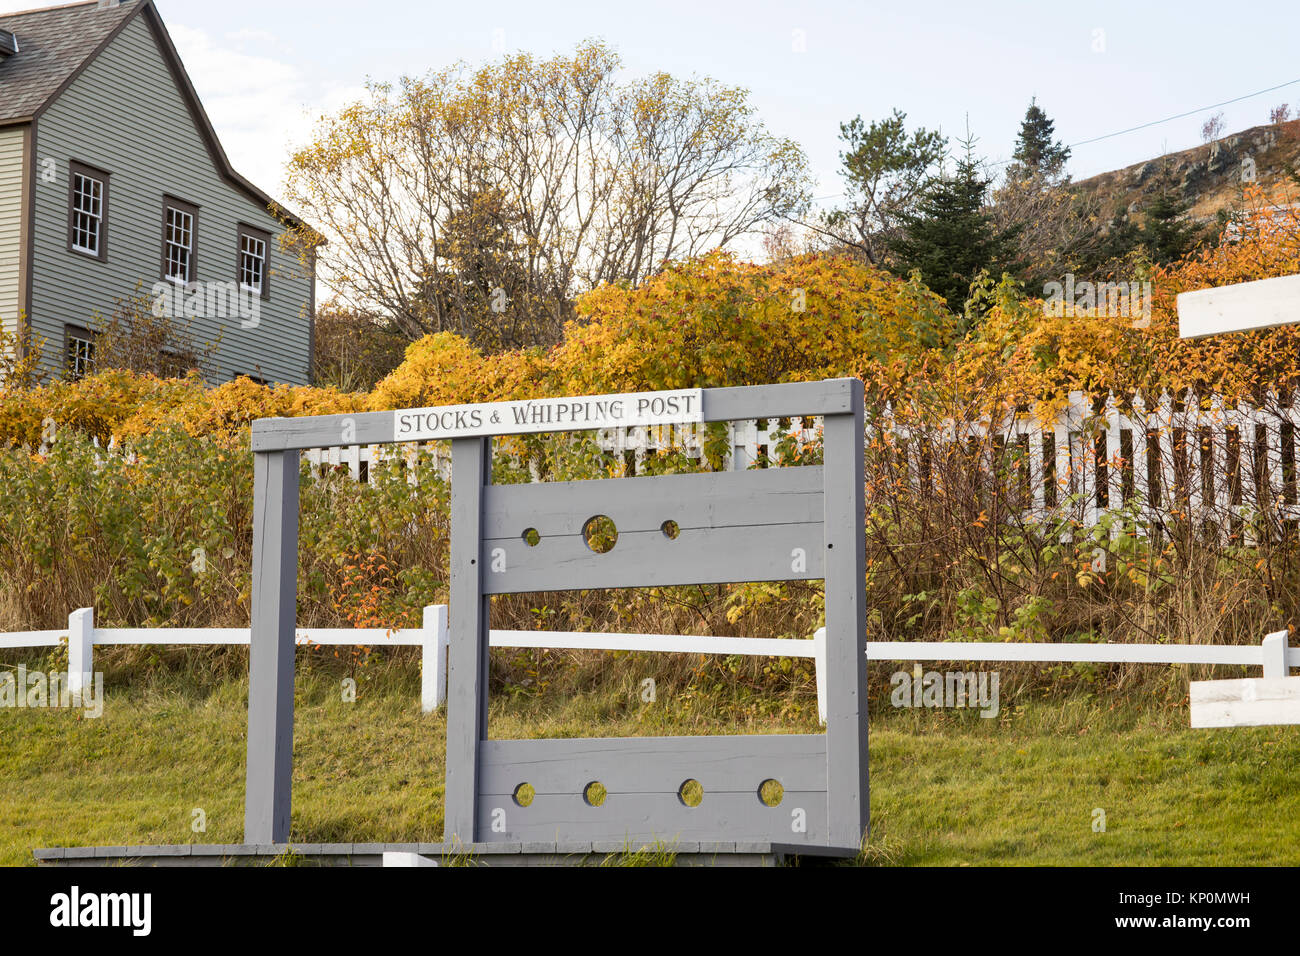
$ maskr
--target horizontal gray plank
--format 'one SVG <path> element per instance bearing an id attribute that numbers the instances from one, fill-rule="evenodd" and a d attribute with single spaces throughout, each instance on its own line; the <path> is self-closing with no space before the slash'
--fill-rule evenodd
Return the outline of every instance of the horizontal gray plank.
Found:
<path id="1" fill-rule="evenodd" d="M 487 594 L 770 581 L 822 579 L 823 575 L 824 525 L 817 523 L 687 530 L 670 540 L 660 530 L 620 533 L 613 549 L 603 554 L 592 552 L 580 534 L 547 537 L 533 548 L 519 537 L 484 541 L 480 558 L 486 570 L 481 589 Z"/>
<path id="2" fill-rule="evenodd" d="M 519 807 L 509 800 L 482 799 L 479 804 L 477 823 L 480 839 L 515 841 L 555 840 L 559 834 L 595 841 L 613 841 L 620 850 L 628 844 L 634 850 L 657 842 L 667 844 L 685 840 L 731 841 L 769 841 L 823 843 L 827 840 L 825 791 L 802 793 L 788 791 L 778 807 L 766 807 L 752 795 L 730 793 L 707 795 L 697 807 L 687 807 L 673 794 L 610 794 L 599 808 L 587 805 L 580 796 L 538 795 L 529 807 Z M 799 816 L 803 831 L 794 833 L 795 810 L 803 810 Z"/>
<path id="3" fill-rule="evenodd" d="M 842 414 L 851 412 L 852 390 L 855 379 L 844 378 L 810 382 L 708 389 L 704 391 L 704 421 L 724 421 L 755 418 L 775 418 Z"/>
<path id="4" fill-rule="evenodd" d="M 610 516 L 619 532 L 659 531 L 665 521 L 674 521 L 681 530 L 823 522 L 824 515 L 823 492 L 824 470 L 819 466 L 581 481 L 487 486 L 484 490 L 484 538 L 519 540 L 526 529 L 535 528 L 543 537 L 580 534 L 587 519 L 597 515 Z"/>
<path id="5" fill-rule="evenodd" d="M 836 379 L 825 381 L 710 389 L 703 390 L 703 420 L 707 422 L 757 418 L 774 418 L 842 414 L 850 411 L 854 379 Z M 393 411 L 338 415 L 258 419 L 252 423 L 252 450 L 256 452 L 393 442 L 395 438 L 395 419 Z M 355 434 L 345 435 L 345 418 L 355 423 Z M 502 435 L 512 433 L 508 425 L 503 425 Z"/>
<path id="6" fill-rule="evenodd" d="M 723 736 L 509 740 L 486 740 L 479 743 L 480 770 L 479 794 L 509 798 L 521 783 L 530 783 L 539 794 L 579 796 L 590 782 L 600 781 L 610 794 L 663 793 L 674 795 L 686 780 L 697 779 L 706 793 L 742 793 L 757 802 L 757 790 L 766 779 L 775 779 L 789 790 L 824 791 L 826 787 L 826 747 L 824 735 L 729 735 Z"/>
<path id="7" fill-rule="evenodd" d="M 311 416 L 295 418 L 267 418 L 255 420 L 251 426 L 251 450 L 256 452 L 383 443 L 394 442 L 394 418 L 392 412 L 372 412 L 340 415 Z"/>
<path id="8" fill-rule="evenodd" d="M 792 468 L 588 481 L 486 486 L 484 490 L 484 540 L 480 557 L 485 571 L 484 593 L 517 593 L 535 591 L 822 578 L 824 561 L 823 490 L 824 473 L 821 467 Z M 598 515 L 610 517 L 619 533 L 612 549 L 604 553 L 592 552 L 581 532 L 588 520 Z M 667 520 L 677 524 L 677 537 L 669 538 L 661 529 Z M 531 528 L 539 533 L 537 544 L 529 545 L 523 536 Z"/>

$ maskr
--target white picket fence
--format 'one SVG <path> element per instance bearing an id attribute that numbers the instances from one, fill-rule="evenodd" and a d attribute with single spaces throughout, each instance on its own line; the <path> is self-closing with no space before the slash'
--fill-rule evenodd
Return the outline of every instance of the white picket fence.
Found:
<path id="1" fill-rule="evenodd" d="M 889 414 L 867 428 L 868 443 L 886 429 L 904 456 L 913 487 L 938 486 L 940 478 L 933 464 L 942 445 L 992 437 L 995 443 L 1021 451 L 1025 464 L 1029 515 L 1044 518 L 1069 510 L 1087 527 L 1095 526 L 1104 514 L 1128 507 L 1164 523 L 1177 514 L 1192 522 L 1222 522 L 1268 510 L 1289 521 L 1300 518 L 1296 473 L 1300 447 L 1300 392 L 1285 404 L 1272 395 L 1262 409 L 1244 404 L 1229 406 L 1216 397 L 1204 404 L 1189 392 L 1180 403 L 1168 394 L 1147 404 L 1139 395 L 1126 407 L 1111 397 L 1098 411 L 1077 391 L 1055 421 L 1043 423 L 1019 414 L 995 425 L 942 423 L 924 431 L 895 422 Z M 647 457 L 670 451 L 698 460 L 704 456 L 704 426 L 687 425 L 601 430 L 596 444 L 633 474 L 642 473 Z M 777 420 L 728 422 L 724 467 L 730 471 L 764 466 L 784 438 L 803 448 L 820 439 L 819 419 L 794 419 L 783 424 Z M 431 456 L 444 477 L 449 476 L 450 456 L 445 444 L 312 448 L 304 454 L 318 475 L 337 467 L 362 482 L 379 462 L 401 459 L 412 465 L 420 456 Z"/>
<path id="2" fill-rule="evenodd" d="M 364 483 L 373 469 L 381 463 L 403 462 L 411 472 L 420 458 L 431 459 L 442 478 L 449 479 L 451 458 L 447 442 L 430 442 L 395 445 L 374 444 L 363 446 L 308 448 L 302 453 L 316 476 L 339 470 Z M 704 457 L 705 425 L 668 425 L 603 429 L 597 432 L 596 442 L 602 451 L 611 455 L 626 467 L 629 474 L 639 474 L 644 467 L 647 456 L 672 451 L 697 461 Z M 725 470 L 743 470 L 763 463 L 783 436 L 778 421 L 762 422 L 752 420 L 726 423 L 727 436 L 724 466 Z M 785 431 L 805 448 L 820 436 L 820 419 L 794 419 Z"/>
<path id="3" fill-rule="evenodd" d="M 1259 645 L 949 642 L 866 642 L 867 661 L 1038 662 L 1067 662 L 1225 665 L 1263 668 L 1263 677 L 1286 677 L 1290 667 L 1300 667 L 1300 648 L 1289 648 L 1287 630 L 1267 635 Z M 490 647 L 624 651 L 813 658 L 819 718 L 826 720 L 825 631 L 820 628 L 811 639 L 790 639 L 506 630 L 491 630 Z M 79 694 L 94 673 L 94 647 L 109 645 L 249 645 L 249 628 L 95 628 L 93 608 L 82 608 L 70 613 L 68 628 L 0 634 L 0 649 L 55 647 L 67 639 L 69 662 L 67 685 L 70 693 Z M 425 607 L 421 629 L 357 629 L 303 628 L 297 630 L 297 643 L 342 646 L 417 646 L 422 647 L 421 704 L 428 713 L 445 703 L 447 687 L 448 616 L 445 604 Z"/>
<path id="4" fill-rule="evenodd" d="M 886 430 L 905 459 L 912 487 L 939 486 L 941 478 L 934 464 L 945 446 L 977 439 L 1020 451 L 1026 467 L 1027 517 L 1044 520 L 1065 513 L 1093 528 L 1106 513 L 1135 509 L 1154 522 L 1166 524 L 1176 516 L 1196 524 L 1216 523 L 1226 535 L 1225 519 L 1247 519 L 1264 510 L 1290 522 L 1300 520 L 1297 464 L 1300 460 L 1300 392 L 1288 397 L 1270 395 L 1262 408 L 1246 404 L 1229 406 L 1216 396 L 1203 403 L 1191 392 L 1178 401 L 1168 393 L 1149 403 L 1137 395 L 1127 407 L 1110 397 L 1098 411 L 1077 391 L 1054 421 L 1042 423 L 1027 415 L 1010 416 L 1000 423 L 941 423 L 923 430 L 897 421 L 888 413 L 868 425 L 864 440 L 870 443 Z M 415 463 L 428 458 L 443 478 L 450 479 L 449 443 L 426 443 L 315 448 L 303 451 L 313 476 L 339 471 L 363 483 L 380 463 L 405 462 L 409 481 L 415 482 Z M 597 446 L 633 475 L 643 473 L 647 458 L 670 452 L 698 461 L 704 457 L 706 425 L 679 425 L 600 430 L 596 436 Z M 738 470 L 765 466 L 783 440 L 803 449 L 820 440 L 820 419 L 727 422 L 723 469 Z M 122 451 L 113 441 L 105 451 Z"/>

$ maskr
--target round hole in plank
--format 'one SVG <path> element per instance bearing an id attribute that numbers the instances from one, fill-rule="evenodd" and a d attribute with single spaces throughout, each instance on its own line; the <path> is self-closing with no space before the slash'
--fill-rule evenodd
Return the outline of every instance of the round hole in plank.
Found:
<path id="1" fill-rule="evenodd" d="M 685 806 L 692 807 L 697 807 L 701 804 L 704 793 L 703 788 L 699 781 L 692 778 L 684 781 L 679 789 L 678 794 L 679 799 Z"/>
<path id="2" fill-rule="evenodd" d="M 758 788 L 758 796 L 761 803 L 769 807 L 775 807 L 780 805 L 784 797 L 784 787 L 779 781 L 770 778 L 763 781 Z"/>
<path id="3" fill-rule="evenodd" d="M 618 531 L 612 519 L 604 515 L 597 515 L 588 519 L 583 525 L 582 534 L 589 548 L 595 553 L 606 553 L 613 549 L 617 541 Z"/>
<path id="4" fill-rule="evenodd" d="M 536 794 L 535 789 L 531 784 L 526 782 L 518 785 L 513 792 L 513 797 L 515 804 L 521 807 L 529 807 L 533 801 Z"/>
<path id="5" fill-rule="evenodd" d="M 523 541 L 530 547 L 535 547 L 540 541 L 540 535 L 536 528 L 526 528 L 521 537 Z"/>
<path id="6" fill-rule="evenodd" d="M 680 529 L 678 523 L 672 520 L 667 520 L 662 523 L 661 528 L 662 533 L 669 539 L 676 539 L 680 533 Z"/>
<path id="7" fill-rule="evenodd" d="M 602 806 L 606 799 L 607 795 L 607 791 L 603 784 L 598 781 L 593 781 L 584 788 L 583 795 L 584 800 L 589 806 L 596 807 Z"/>

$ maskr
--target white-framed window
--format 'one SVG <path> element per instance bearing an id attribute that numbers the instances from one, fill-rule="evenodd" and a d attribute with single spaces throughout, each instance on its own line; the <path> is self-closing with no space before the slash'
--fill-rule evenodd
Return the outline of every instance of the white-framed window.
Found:
<path id="1" fill-rule="evenodd" d="M 239 235 L 239 280 L 241 288 L 261 294 L 265 290 L 266 281 L 267 243 L 265 239 L 241 228 Z"/>
<path id="2" fill-rule="evenodd" d="M 65 329 L 66 359 L 66 370 L 69 378 L 75 380 L 93 371 L 95 355 L 95 335 L 82 327 L 67 325 Z"/>
<path id="3" fill-rule="evenodd" d="M 102 260 L 106 258 L 106 238 L 105 231 L 108 196 L 108 174 L 72 160 L 69 170 L 68 246 L 71 251 Z"/>
<path id="4" fill-rule="evenodd" d="M 186 283 L 195 277 L 195 243 L 197 212 L 195 207 L 169 198 L 165 204 L 162 274 L 164 278 Z"/>
<path id="5" fill-rule="evenodd" d="M 75 249 L 97 255 L 99 251 L 103 216 L 103 185 L 101 181 L 79 172 L 73 172 L 73 245 Z"/>

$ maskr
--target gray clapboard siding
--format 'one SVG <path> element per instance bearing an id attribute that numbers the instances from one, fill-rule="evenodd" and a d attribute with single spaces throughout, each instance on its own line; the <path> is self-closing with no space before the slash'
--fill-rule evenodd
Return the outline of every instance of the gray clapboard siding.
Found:
<path id="1" fill-rule="evenodd" d="M 242 221 L 278 236 L 284 230 L 261 204 L 223 179 L 185 103 L 146 19 L 138 16 L 55 101 L 37 124 L 34 153 L 37 175 L 32 327 L 47 343 L 47 359 L 61 364 L 64 323 L 88 325 L 95 311 L 106 317 L 113 312 L 115 298 L 132 294 L 139 282 L 145 295 L 160 278 L 164 193 L 199 206 L 195 253 L 198 281 L 237 281 L 237 226 Z M 193 332 L 200 341 L 221 340 L 208 379 L 221 382 L 240 372 L 276 381 L 306 383 L 309 372 L 309 282 L 296 258 L 281 251 L 273 238 L 270 253 L 270 298 L 261 300 L 260 325 L 244 330 L 238 318 L 194 320 Z M 67 250 L 68 164 L 73 159 L 110 173 L 106 263 Z M 54 182 L 41 177 L 44 161 L 53 160 Z"/>
<path id="2" fill-rule="evenodd" d="M 20 282 L 20 246 L 22 215 L 22 183 L 24 126 L 0 127 L 0 326 L 10 335 L 16 335 L 21 307 L 19 296 Z"/>

